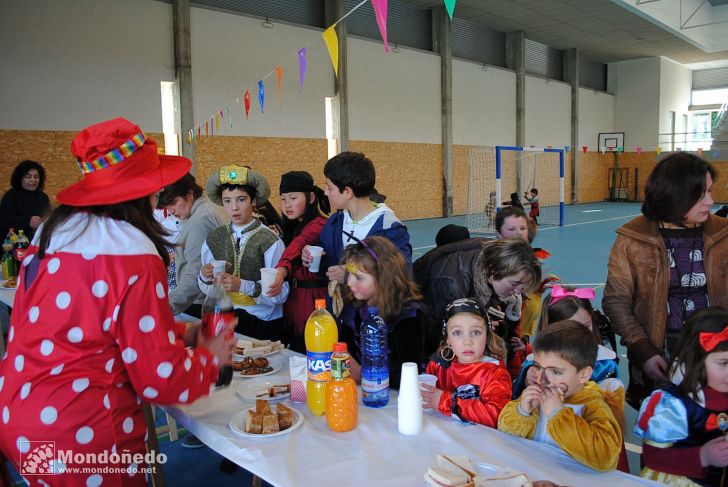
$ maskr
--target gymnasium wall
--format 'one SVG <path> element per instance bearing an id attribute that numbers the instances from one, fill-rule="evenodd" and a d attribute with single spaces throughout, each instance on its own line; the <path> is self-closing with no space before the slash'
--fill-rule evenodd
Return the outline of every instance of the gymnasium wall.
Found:
<path id="1" fill-rule="evenodd" d="M 134 120 L 161 142 L 160 82 L 174 79 L 170 4 L 149 0 L 128 0 L 122 5 L 111 0 L 77 0 L 62 7 L 53 0 L 7 0 L 0 4 L 0 39 L 5 47 L 0 53 L 0 147 L 0 180 L 5 188 L 13 167 L 25 157 L 41 161 L 49 172 L 47 191 L 51 196 L 81 176 L 69 152 L 71 135 L 86 125 L 120 115 Z M 327 157 L 324 98 L 334 94 L 332 67 L 318 30 L 276 23 L 272 29 L 262 28 L 260 20 L 211 10 L 191 8 L 194 112 L 198 122 L 230 104 L 233 126 L 223 119 L 215 136 L 197 141 L 197 177 L 202 183 L 215 167 L 232 162 L 250 164 L 270 179 L 276 206 L 280 174 L 293 169 L 309 170 L 319 184 L 323 183 L 322 169 Z M 402 219 L 442 216 L 443 193 L 440 97 L 440 59 L 436 54 L 402 47 L 399 53 L 384 54 L 381 42 L 349 37 L 349 79 L 350 149 L 365 152 L 377 165 L 378 189 Z M 466 212 L 468 154 L 471 147 L 515 144 L 515 74 L 511 71 L 453 59 L 454 212 Z M 570 145 L 570 86 L 527 75 L 526 86 L 526 145 Z M 614 131 L 615 100 L 612 95 L 581 90 L 579 140 L 591 147 L 598 131 Z M 278 64 L 283 63 L 282 101 L 277 98 L 275 76 L 267 77 L 265 114 L 260 113 L 254 84 Z M 304 91 L 299 93 L 296 51 L 308 43 L 308 67 Z M 605 199 L 607 189 L 596 187 L 580 190 L 581 201 Z M 243 120 L 242 95 L 247 87 L 252 92 L 249 119 Z M 129 11 L 136 12 L 133 29 L 108 20 L 127 16 Z M 567 156 L 566 195 L 570 202 L 571 164 Z M 603 172 L 604 163 L 593 163 L 595 174 Z"/>

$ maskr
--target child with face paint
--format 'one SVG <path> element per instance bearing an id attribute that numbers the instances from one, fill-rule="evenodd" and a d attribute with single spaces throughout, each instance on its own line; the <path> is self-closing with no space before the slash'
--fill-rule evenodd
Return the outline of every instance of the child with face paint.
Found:
<path id="1" fill-rule="evenodd" d="M 597 341 L 592 333 L 581 323 L 569 320 L 554 324 L 533 341 L 535 378 L 538 382 L 525 388 L 520 398 L 510 402 L 505 406 L 499 418 L 498 429 L 513 435 L 547 443 L 558 447 L 576 460 L 596 470 L 607 471 L 616 469 L 622 446 L 622 435 L 620 426 L 606 401 L 599 386 L 590 380 L 597 353 Z"/>

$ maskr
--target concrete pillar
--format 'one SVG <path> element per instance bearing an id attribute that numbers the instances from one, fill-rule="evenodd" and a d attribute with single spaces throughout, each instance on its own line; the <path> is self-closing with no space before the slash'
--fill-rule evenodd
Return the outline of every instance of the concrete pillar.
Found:
<path id="1" fill-rule="evenodd" d="M 444 6 L 432 8 L 433 26 L 433 49 L 440 53 L 441 61 L 441 116 L 443 163 L 443 185 L 444 189 L 443 200 L 443 210 L 445 218 L 452 216 L 454 211 L 453 202 L 453 154 L 452 147 L 453 143 L 452 128 L 452 63 L 451 40 L 451 23 Z"/>
<path id="2" fill-rule="evenodd" d="M 510 69 L 514 70 L 516 75 L 516 146 L 521 147 L 525 145 L 525 43 L 525 31 L 515 31 L 506 33 L 506 66 Z"/>
<path id="3" fill-rule="evenodd" d="M 577 160 L 579 152 L 578 147 L 578 139 L 579 119 L 578 115 L 579 109 L 579 87 L 580 83 L 579 70 L 579 53 L 578 49 L 574 48 L 563 51 L 563 80 L 571 85 L 571 141 L 572 173 L 572 203 L 578 203 L 578 180 L 579 168 Z"/>
<path id="4" fill-rule="evenodd" d="M 348 56 L 347 49 L 348 44 L 347 39 L 346 22 L 342 22 L 336 25 L 336 31 L 339 43 L 339 54 L 338 77 L 335 76 L 335 90 L 336 102 L 334 106 L 336 110 L 335 120 L 338 124 L 339 152 L 347 151 L 349 146 L 348 100 L 348 65 L 347 60 Z M 345 15 L 345 0 L 326 0 L 324 5 L 325 23 L 327 27 Z"/>
<path id="5" fill-rule="evenodd" d="M 195 174 L 195 142 L 188 144 L 185 135 L 194 127 L 194 120 L 192 86 L 191 46 L 190 23 L 190 0 L 173 0 L 173 25 L 175 70 L 179 93 L 182 155 L 194 161 L 191 172 Z"/>

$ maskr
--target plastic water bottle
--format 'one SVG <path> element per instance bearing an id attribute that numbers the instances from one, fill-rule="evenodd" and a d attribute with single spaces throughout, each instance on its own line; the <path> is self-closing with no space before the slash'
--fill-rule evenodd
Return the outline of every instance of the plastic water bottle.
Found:
<path id="1" fill-rule="evenodd" d="M 217 277 L 209 295 L 206 296 L 202 306 L 202 321 L 203 331 L 208 337 L 212 337 L 223 334 L 229 339 L 234 336 L 234 324 L 235 315 L 232 303 L 230 298 L 223 288 L 220 280 Z M 220 367 L 218 377 L 216 384 L 217 387 L 226 387 L 231 383 L 233 375 L 232 367 L 228 365 Z"/>
<path id="2" fill-rule="evenodd" d="M 362 323 L 360 332 L 362 361 L 361 368 L 362 379 L 361 384 L 363 405 L 370 407 L 379 408 L 387 405 L 389 400 L 389 369 L 388 358 L 387 325 L 379 315 L 376 307 L 369 307 L 369 317 Z"/>
<path id="3" fill-rule="evenodd" d="M 307 352 L 308 374 L 306 389 L 307 404 L 314 415 L 321 416 L 326 412 L 326 389 L 327 383 L 331 377 L 331 361 L 333 346 L 338 340 L 338 331 L 335 319 L 325 308 L 326 304 L 325 299 L 315 299 L 315 308 L 306 322 L 304 335 Z"/>

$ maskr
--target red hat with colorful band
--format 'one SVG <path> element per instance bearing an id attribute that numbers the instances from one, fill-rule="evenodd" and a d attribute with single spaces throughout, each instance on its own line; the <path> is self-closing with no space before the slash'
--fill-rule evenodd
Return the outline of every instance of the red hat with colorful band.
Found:
<path id="1" fill-rule="evenodd" d="M 71 149 L 83 174 L 82 180 L 60 191 L 55 198 L 62 204 L 72 206 L 90 206 L 111 204 L 129 201 L 153 194 L 165 186 L 178 180 L 190 170 L 192 162 L 186 157 L 158 155 L 156 143 L 145 135 L 139 127 L 126 119 L 120 117 L 87 127 L 76 135 L 72 140 Z"/>

